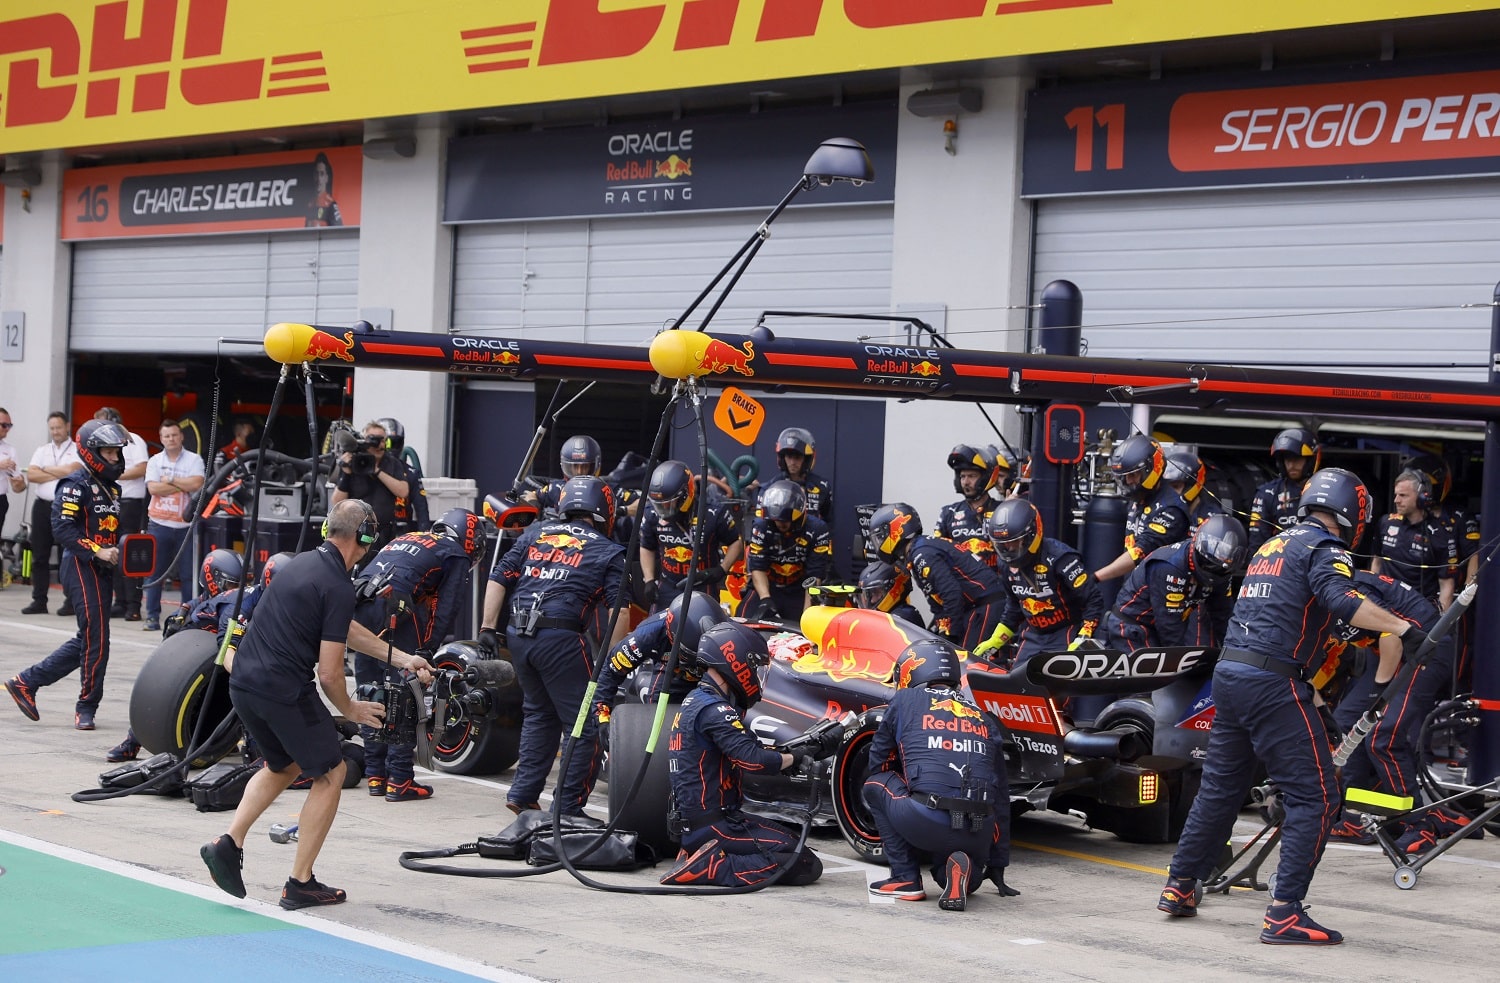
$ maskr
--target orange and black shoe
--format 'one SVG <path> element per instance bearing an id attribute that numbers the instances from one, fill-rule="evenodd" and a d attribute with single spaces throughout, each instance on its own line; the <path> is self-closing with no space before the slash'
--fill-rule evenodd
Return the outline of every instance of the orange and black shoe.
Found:
<path id="1" fill-rule="evenodd" d="M 315 876 L 311 876 L 307 882 L 301 882 L 289 877 L 284 886 L 279 903 L 282 908 L 292 910 L 315 906 L 338 904 L 347 900 L 347 893 L 341 889 L 332 888 L 318 882 Z"/>
<path id="2" fill-rule="evenodd" d="M 1427 812 L 1426 823 L 1438 838 L 1444 838 L 1472 825 L 1470 818 L 1465 814 L 1456 810 L 1437 807 Z M 1469 838 L 1483 838 L 1483 826 L 1475 826 L 1469 834 Z"/>
<path id="3" fill-rule="evenodd" d="M 366 781 L 368 794 L 375 797 L 384 796 L 387 792 L 387 781 L 385 776 L 367 776 L 365 780 Z"/>
<path id="4" fill-rule="evenodd" d="M 1158 900 L 1158 909 L 1174 917 L 1196 917 L 1199 902 L 1202 896 L 1202 887 L 1196 879 L 1169 876 Z"/>
<path id="5" fill-rule="evenodd" d="M 967 853 L 958 852 L 950 855 L 945 863 L 946 876 L 944 889 L 939 901 L 940 908 L 949 911 L 965 911 L 970 882 L 973 875 L 973 863 Z"/>
<path id="6" fill-rule="evenodd" d="M 1336 945 L 1344 941 L 1341 933 L 1323 927 L 1311 919 L 1301 901 L 1270 904 L 1266 911 L 1259 941 L 1268 944 L 1293 945 Z"/>
<path id="7" fill-rule="evenodd" d="M 666 885 L 712 884 L 720 866 L 728 857 L 716 838 L 710 838 L 691 853 L 681 849 L 672 868 L 661 878 L 659 883 Z"/>
<path id="8" fill-rule="evenodd" d="M 877 897 L 891 898 L 902 901 L 924 901 L 927 896 L 920 877 L 908 878 L 892 877 L 870 884 L 868 888 L 870 895 Z"/>
<path id="9" fill-rule="evenodd" d="M 385 793 L 385 799 L 389 802 L 417 801 L 431 799 L 434 793 L 431 786 L 418 783 L 414 780 L 408 780 L 397 783 L 387 783 Z"/>
<path id="10" fill-rule="evenodd" d="M 1366 828 L 1363 824 L 1348 819 L 1344 819 L 1334 824 L 1329 833 L 1329 838 L 1345 842 L 1363 845 L 1369 845 L 1375 843 L 1375 838 Z"/>
<path id="11" fill-rule="evenodd" d="M 1403 834 L 1396 840 L 1395 845 L 1397 851 L 1408 856 L 1418 856 L 1427 852 L 1435 846 L 1439 838 L 1433 830 L 1426 819 L 1409 826 Z"/>
<path id="12" fill-rule="evenodd" d="M 39 719 L 39 713 L 32 688 L 18 675 L 4 682 L 4 687 L 11 696 L 22 713 L 35 722 Z"/>

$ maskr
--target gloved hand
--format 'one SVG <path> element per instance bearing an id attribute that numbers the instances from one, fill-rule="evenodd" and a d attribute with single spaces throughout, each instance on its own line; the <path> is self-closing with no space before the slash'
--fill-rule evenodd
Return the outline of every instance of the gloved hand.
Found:
<path id="1" fill-rule="evenodd" d="M 492 658 L 497 656 L 500 646 L 499 636 L 497 630 L 493 628 L 481 628 L 477 642 L 480 649 L 488 656 Z"/>
<path id="2" fill-rule="evenodd" d="M 995 885 L 1001 897 L 1013 897 L 1020 896 L 1021 892 L 1007 885 L 1005 881 L 1005 867 L 988 866 L 985 871 L 984 877 Z"/>
<path id="3" fill-rule="evenodd" d="M 1317 705 L 1317 710 L 1325 727 L 1330 743 L 1336 745 L 1342 741 L 1343 733 L 1335 718 L 1331 707 L 1325 703 Z"/>
<path id="4" fill-rule="evenodd" d="M 707 569 L 699 574 L 700 579 L 698 583 L 700 588 L 705 591 L 711 591 L 724 583 L 728 575 L 728 571 L 718 564 L 711 564 Z"/>
<path id="5" fill-rule="evenodd" d="M 1412 661 L 1418 649 L 1427 638 L 1427 633 L 1415 625 L 1411 625 L 1401 637 L 1403 661 L 1408 663 Z"/>
<path id="6" fill-rule="evenodd" d="M 979 656 L 983 656 L 1004 646 L 1014 635 L 1014 631 L 1003 623 L 996 626 L 991 636 L 976 645 L 972 654 Z"/>
<path id="7" fill-rule="evenodd" d="M 596 705 L 595 715 L 598 727 L 599 740 L 602 747 L 609 749 L 609 735 L 611 716 L 611 708 L 606 704 L 600 703 Z"/>
<path id="8" fill-rule="evenodd" d="M 1087 634 L 1080 632 L 1070 643 L 1068 647 L 1068 651 L 1074 651 L 1082 647 L 1087 643 L 1091 647 L 1095 647 L 1091 634 Z"/>
<path id="9" fill-rule="evenodd" d="M 657 601 L 659 594 L 659 584 L 654 580 L 644 581 L 641 587 L 641 597 L 644 605 L 648 608 L 654 607 Z"/>

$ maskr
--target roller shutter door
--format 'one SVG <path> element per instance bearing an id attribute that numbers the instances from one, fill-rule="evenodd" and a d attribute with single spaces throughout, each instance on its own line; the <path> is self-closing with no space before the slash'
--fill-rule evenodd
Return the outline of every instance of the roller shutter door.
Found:
<path id="1" fill-rule="evenodd" d="M 1491 301 L 1500 250 L 1500 185 L 1492 179 L 1477 179 L 1046 199 L 1039 202 L 1033 278 L 1036 290 L 1054 279 L 1069 279 L 1082 290 L 1087 354 L 1100 356 L 1319 367 L 1357 372 L 1386 371 L 1350 363 L 1376 363 L 1400 374 L 1482 381 L 1487 377 Z"/>
<path id="2" fill-rule="evenodd" d="M 458 228 L 455 267 L 453 327 L 456 332 L 616 344 L 645 344 L 659 328 L 677 316 L 747 239 L 765 213 L 723 212 L 702 214 L 464 225 Z M 714 330 L 747 333 L 763 309 L 872 313 L 889 311 L 892 244 L 892 205 L 809 207 L 787 212 L 776 221 L 763 248 L 712 323 Z M 807 337 L 851 338 L 849 327 L 778 320 L 772 327 Z"/>
<path id="3" fill-rule="evenodd" d="M 358 231 L 345 231 L 113 241 L 75 245 L 69 348 L 73 351 L 213 353 L 219 337 L 260 340 L 267 325 L 284 320 L 346 325 L 357 319 Z"/>

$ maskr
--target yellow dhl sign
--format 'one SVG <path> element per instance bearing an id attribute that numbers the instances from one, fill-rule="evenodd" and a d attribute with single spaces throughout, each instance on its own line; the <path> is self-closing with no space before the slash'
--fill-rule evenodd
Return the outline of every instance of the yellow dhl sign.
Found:
<path id="1" fill-rule="evenodd" d="M 454 0 L 444 4 L 406 0 L 120 0 L 98 3 L 57 0 L 5 0 L 0 18 L 0 153 L 375 118 L 853 71 L 1250 33 L 1488 9 L 1500 2 L 1364 0 L 1267 0 L 1254 4 L 1211 4 L 1196 0 L 495 0 Z"/>

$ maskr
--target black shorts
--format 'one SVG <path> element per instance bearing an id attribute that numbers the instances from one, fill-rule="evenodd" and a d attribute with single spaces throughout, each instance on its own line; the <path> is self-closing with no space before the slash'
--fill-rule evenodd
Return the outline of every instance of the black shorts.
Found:
<path id="1" fill-rule="evenodd" d="M 255 742 L 271 770 L 279 772 L 295 762 L 305 776 L 314 778 L 326 774 L 344 761 L 340 735 L 328 710 L 315 694 L 308 694 L 292 704 L 273 701 L 249 691 L 231 687 L 231 700 L 249 737 Z"/>

